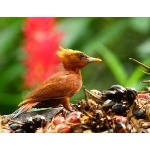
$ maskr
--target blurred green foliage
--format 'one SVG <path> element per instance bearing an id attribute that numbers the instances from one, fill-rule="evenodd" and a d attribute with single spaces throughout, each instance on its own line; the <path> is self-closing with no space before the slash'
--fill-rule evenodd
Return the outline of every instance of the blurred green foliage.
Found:
<path id="1" fill-rule="evenodd" d="M 111 85 L 116 84 L 120 84 L 126 87 L 133 87 L 138 90 L 146 89 L 146 84 L 139 83 L 143 80 L 149 79 L 150 78 L 139 70 L 145 70 L 145 69 L 128 59 L 130 58 L 134 58 L 146 64 L 150 64 L 150 57 L 148 57 L 150 54 L 150 18 L 94 18 L 83 18 L 79 17 L 77 18 L 57 18 L 57 26 L 60 31 L 62 31 L 64 36 L 61 45 L 62 47 L 80 50 L 86 53 L 91 56 L 101 58 L 103 61 L 100 63 L 90 64 L 82 69 L 83 85 L 88 89 L 94 89 L 103 90 L 108 89 Z M 22 96 L 25 91 L 23 85 L 23 79 L 25 68 L 21 62 L 24 55 L 22 47 L 24 38 L 22 33 L 22 29 L 25 19 L 26 18 L 0 18 L 0 114 L 6 114 L 11 113 L 16 110 L 19 102 L 22 101 Z M 84 94 L 83 89 L 70 100 L 73 102 L 78 99 L 83 98 Z"/>

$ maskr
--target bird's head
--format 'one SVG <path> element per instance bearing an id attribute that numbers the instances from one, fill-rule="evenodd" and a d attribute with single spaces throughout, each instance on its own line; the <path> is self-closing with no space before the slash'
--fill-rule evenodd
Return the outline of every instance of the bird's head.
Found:
<path id="1" fill-rule="evenodd" d="M 94 62 L 98 62 L 102 61 L 101 59 L 97 58 L 90 57 L 84 53 L 80 51 L 77 50 L 65 49 L 61 47 L 60 46 L 60 50 L 56 52 L 58 53 L 57 54 L 61 60 L 65 69 L 68 70 L 74 70 L 72 71 L 78 70 L 85 66 L 89 63 Z"/>

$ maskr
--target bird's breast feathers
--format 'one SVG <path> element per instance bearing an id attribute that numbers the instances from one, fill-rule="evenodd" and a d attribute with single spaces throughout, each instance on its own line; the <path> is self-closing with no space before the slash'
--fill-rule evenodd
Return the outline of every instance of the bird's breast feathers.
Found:
<path id="1" fill-rule="evenodd" d="M 50 77 L 43 83 L 32 92 L 26 99 L 30 99 L 31 98 L 36 100 L 36 98 L 38 99 L 40 98 L 41 100 L 48 99 L 55 99 L 60 97 L 66 97 L 64 96 L 70 97 L 72 96 L 81 89 L 82 85 L 82 76 L 81 78 L 80 74 L 76 74 L 72 72 L 66 71 L 61 71 Z"/>

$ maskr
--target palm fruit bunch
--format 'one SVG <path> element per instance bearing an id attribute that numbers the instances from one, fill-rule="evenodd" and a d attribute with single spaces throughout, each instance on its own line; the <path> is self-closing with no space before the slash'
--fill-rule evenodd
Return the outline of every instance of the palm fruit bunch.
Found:
<path id="1" fill-rule="evenodd" d="M 55 113 L 51 113 L 47 114 L 42 113 L 42 115 L 38 114 L 29 116 L 29 115 L 23 119 L 12 120 L 5 116 L 1 116 L 1 124 L 0 129 L 2 133 L 7 133 L 5 132 L 12 133 L 149 133 L 150 131 L 150 90 L 142 92 L 138 92 L 133 88 L 124 87 L 120 85 L 113 85 L 109 88 L 101 92 L 97 90 L 90 90 L 84 89 L 85 93 L 85 98 L 80 100 L 79 100 L 77 104 L 73 104 L 72 107 L 73 111 L 67 111 L 61 106 Z"/>

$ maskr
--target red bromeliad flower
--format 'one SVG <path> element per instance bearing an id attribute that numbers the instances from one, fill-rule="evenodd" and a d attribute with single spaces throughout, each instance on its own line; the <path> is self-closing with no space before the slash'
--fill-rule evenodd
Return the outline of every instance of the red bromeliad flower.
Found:
<path id="1" fill-rule="evenodd" d="M 36 17 L 32 17 L 26 19 L 23 31 L 25 37 L 24 50 L 26 54 L 26 59 L 25 57 L 24 63 L 26 67 L 25 83 L 26 87 L 28 87 L 32 88 L 59 70 L 59 62 L 60 62 L 57 56 L 56 57 L 56 52 L 59 48 L 60 40 L 62 36 L 62 34 L 56 30 L 56 19 L 54 18 L 45 18 L 41 17 L 35 18 Z"/>

